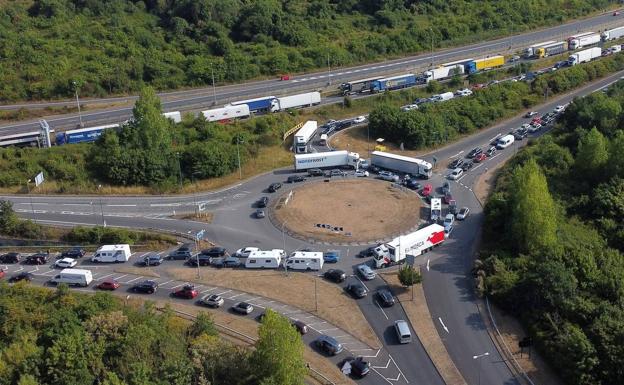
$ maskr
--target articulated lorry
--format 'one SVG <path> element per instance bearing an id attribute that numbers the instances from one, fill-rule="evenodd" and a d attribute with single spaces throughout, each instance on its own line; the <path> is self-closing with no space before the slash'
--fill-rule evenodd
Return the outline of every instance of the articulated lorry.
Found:
<path id="1" fill-rule="evenodd" d="M 617 28 L 606 30 L 602 33 L 601 37 L 603 41 L 615 40 L 624 36 L 624 27 L 617 27 Z"/>
<path id="2" fill-rule="evenodd" d="M 340 151 L 333 151 L 317 153 L 303 154 L 296 154 L 294 163 L 296 171 L 300 171 L 315 168 L 346 167 L 352 167 L 356 170 L 360 164 L 360 157 L 358 153 L 349 152 L 345 150 Z"/>
<path id="3" fill-rule="evenodd" d="M 427 179 L 432 176 L 432 164 L 420 159 L 400 155 L 379 151 L 373 151 L 371 154 L 371 164 L 384 169 L 402 172 Z"/>
<path id="4" fill-rule="evenodd" d="M 538 43 L 526 48 L 524 52 L 524 57 L 528 59 L 537 56 L 537 50 L 540 48 L 550 44 L 555 43 L 555 41 L 548 41 L 544 42 Z"/>
<path id="5" fill-rule="evenodd" d="M 407 74 L 376 80 L 371 82 L 371 92 L 381 92 L 404 88 L 415 86 L 418 82 L 416 76 L 413 74 Z"/>
<path id="6" fill-rule="evenodd" d="M 551 44 L 545 45 L 537 49 L 535 56 L 538 58 L 542 58 L 554 55 L 560 54 L 568 50 L 568 45 L 567 41 L 556 42 Z"/>
<path id="7" fill-rule="evenodd" d="M 600 43 L 602 39 L 600 33 L 588 32 L 587 33 L 576 35 L 568 39 L 568 46 L 569 50 L 574 50 L 582 48 L 591 45 Z"/>
<path id="8" fill-rule="evenodd" d="M 373 259 L 376 268 L 386 267 L 404 262 L 407 256 L 418 256 L 432 249 L 436 246 L 444 242 L 445 238 L 444 227 L 437 224 L 432 224 L 428 226 L 409 234 L 398 237 L 387 243 L 377 246 L 373 251 Z"/>
<path id="9" fill-rule="evenodd" d="M 602 53 L 602 49 L 598 47 L 594 47 L 586 50 L 580 51 L 569 56 L 568 65 L 573 66 L 582 63 L 589 62 L 594 59 L 601 57 Z"/>
<path id="10" fill-rule="evenodd" d="M 320 104 L 321 100 L 321 93 L 316 91 L 307 93 L 277 98 L 273 103 L 271 110 L 271 112 L 275 112 L 282 111 L 289 109 L 308 107 Z"/>
<path id="11" fill-rule="evenodd" d="M 433 80 L 440 80 L 452 77 L 455 75 L 464 75 L 464 64 L 455 64 L 448 66 L 443 66 L 430 70 L 423 72 L 427 83 Z"/>
<path id="12" fill-rule="evenodd" d="M 306 153 L 307 145 L 315 135 L 318 127 L 317 121 L 308 121 L 294 134 L 294 141 L 293 146 L 296 153 Z"/>
<path id="13" fill-rule="evenodd" d="M 465 68 L 465 72 L 472 74 L 481 71 L 495 68 L 503 66 L 505 63 L 505 59 L 503 55 L 494 56 L 482 59 L 474 60 L 466 63 Z"/>
<path id="14" fill-rule="evenodd" d="M 71 144 L 86 142 L 91 142 L 95 141 L 103 134 L 105 130 L 110 129 L 118 129 L 120 124 L 110 124 L 107 125 L 85 128 L 65 131 L 56 133 L 56 145 Z"/>
<path id="15" fill-rule="evenodd" d="M 204 116 L 208 122 L 225 122 L 229 121 L 233 119 L 241 118 L 245 118 L 250 116 L 250 110 L 248 104 L 241 104 L 239 105 L 230 105 L 215 109 L 207 110 L 201 112 Z"/>
<path id="16" fill-rule="evenodd" d="M 233 102 L 225 107 L 232 106 L 247 105 L 250 112 L 263 112 L 272 111 L 276 97 L 274 96 L 267 96 L 263 97 Z"/>

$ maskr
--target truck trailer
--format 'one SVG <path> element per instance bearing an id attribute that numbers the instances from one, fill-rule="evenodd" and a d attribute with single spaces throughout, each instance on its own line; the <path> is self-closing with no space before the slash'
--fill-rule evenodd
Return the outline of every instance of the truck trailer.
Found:
<path id="1" fill-rule="evenodd" d="M 526 48 L 524 52 L 524 57 L 528 59 L 538 55 L 536 51 L 540 48 L 550 44 L 555 43 L 555 41 L 546 41 L 544 42 L 535 44 L 531 46 Z"/>
<path id="2" fill-rule="evenodd" d="M 350 82 L 342 83 L 339 87 L 343 95 L 349 95 L 358 93 L 371 92 L 371 83 L 382 78 L 383 77 L 377 77 L 369 78 L 352 81 Z"/>
<path id="3" fill-rule="evenodd" d="M 321 96 L 320 92 L 313 92 L 307 93 L 277 98 L 273 104 L 271 108 L 272 112 L 284 111 L 284 110 L 296 108 L 309 107 L 320 104 L 321 100 Z"/>
<path id="4" fill-rule="evenodd" d="M 407 256 L 412 256 L 416 257 L 432 249 L 436 246 L 444 242 L 445 238 L 444 227 L 437 224 L 432 224 L 409 234 L 400 236 L 385 244 L 380 245 L 373 250 L 373 259 L 376 268 L 381 268 L 404 262 Z"/>
<path id="5" fill-rule="evenodd" d="M 181 113 L 178 111 L 170 111 L 172 112 L 167 112 L 162 114 L 167 118 L 170 119 L 175 123 L 180 123 L 182 120 Z"/>
<path id="6" fill-rule="evenodd" d="M 296 172 L 297 171 L 305 170 L 315 168 L 345 167 L 352 167 L 356 170 L 360 164 L 360 157 L 358 153 L 349 152 L 345 150 L 340 151 L 334 151 L 306 154 L 296 154 L 294 163 Z"/>
<path id="7" fill-rule="evenodd" d="M 424 160 L 385 152 L 379 151 L 373 151 L 371 154 L 371 164 L 375 166 L 390 170 L 402 172 L 416 176 L 420 176 L 426 179 L 430 178 L 432 175 L 432 165 Z"/>
<path id="8" fill-rule="evenodd" d="M 371 92 L 380 92 L 398 89 L 404 88 L 411 87 L 417 84 L 417 80 L 415 74 L 405 74 L 392 77 L 380 79 L 375 81 L 371 82 Z"/>
<path id="9" fill-rule="evenodd" d="M 440 80 L 452 77 L 455 75 L 460 75 L 464 74 L 464 65 L 460 64 L 455 64 L 448 66 L 443 66 L 430 70 L 423 72 L 427 83 L 433 80 Z"/>
<path id="10" fill-rule="evenodd" d="M 567 41 L 560 41 L 540 47 L 536 51 L 535 57 L 542 58 L 554 55 L 560 54 L 568 50 L 568 45 Z"/>
<path id="11" fill-rule="evenodd" d="M 66 132 L 57 132 L 55 140 L 57 145 L 70 144 L 86 142 L 92 142 L 96 140 L 103 134 L 106 129 L 115 129 L 119 128 L 119 124 L 111 124 L 107 125 L 86 128 L 64 131 Z"/>
<path id="12" fill-rule="evenodd" d="M 574 50 L 582 48 L 588 46 L 600 43 L 602 39 L 600 33 L 588 33 L 588 34 L 570 39 L 568 42 L 568 47 L 570 50 Z"/>
<path id="13" fill-rule="evenodd" d="M 294 134 L 294 140 L 293 147 L 296 153 L 306 153 L 307 145 L 315 135 L 318 128 L 318 124 L 317 121 L 308 121 Z"/>
<path id="14" fill-rule="evenodd" d="M 474 60 L 470 62 L 466 63 L 465 72 L 472 74 L 481 71 L 499 67 L 504 66 L 505 62 L 504 56 L 500 55 L 495 56 L 482 59 Z"/>
<path id="15" fill-rule="evenodd" d="M 617 28 L 606 30 L 602 33 L 601 37 L 603 41 L 615 40 L 624 36 L 624 27 L 617 27 Z"/>
<path id="16" fill-rule="evenodd" d="M 602 53 L 602 49 L 599 47 L 596 47 L 581 51 L 574 54 L 570 55 L 568 61 L 568 65 L 573 66 L 582 63 L 588 62 L 596 58 L 601 57 Z"/>
<path id="17" fill-rule="evenodd" d="M 266 96 L 263 97 L 233 102 L 227 106 L 238 106 L 244 104 L 248 106 L 250 112 L 264 112 L 271 111 L 276 102 L 276 96 Z"/>
<path id="18" fill-rule="evenodd" d="M 208 122 L 216 122 L 214 121 L 225 122 L 239 118 L 245 118 L 250 116 L 250 110 L 248 104 L 242 104 L 238 105 L 228 105 L 221 108 L 206 110 L 201 112 Z"/>

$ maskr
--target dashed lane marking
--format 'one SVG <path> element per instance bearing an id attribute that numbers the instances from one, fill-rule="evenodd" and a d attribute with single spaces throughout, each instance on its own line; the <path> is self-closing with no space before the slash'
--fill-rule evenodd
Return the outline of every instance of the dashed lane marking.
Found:
<path id="1" fill-rule="evenodd" d="M 231 292 L 231 290 L 229 290 L 222 292 L 217 294 L 217 295 L 222 296 L 224 294 Z"/>
<path id="2" fill-rule="evenodd" d="M 144 277 L 140 276 L 138 277 L 137 277 L 128 281 L 122 283 L 127 284 L 128 284 L 135 281 L 140 279 Z"/>

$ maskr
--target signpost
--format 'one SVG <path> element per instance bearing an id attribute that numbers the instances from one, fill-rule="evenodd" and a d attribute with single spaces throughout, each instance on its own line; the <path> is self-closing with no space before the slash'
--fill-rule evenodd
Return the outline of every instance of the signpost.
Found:
<path id="1" fill-rule="evenodd" d="M 40 172 L 40 173 L 36 175 L 34 180 L 35 182 L 35 186 L 37 187 L 44 182 L 44 178 L 43 171 Z"/>
<path id="2" fill-rule="evenodd" d="M 197 278 L 201 278 L 200 270 L 199 255 L 199 243 L 203 238 L 205 234 L 206 229 L 202 229 L 195 234 L 196 248 L 196 253 L 195 258 L 196 256 L 197 274 Z"/>

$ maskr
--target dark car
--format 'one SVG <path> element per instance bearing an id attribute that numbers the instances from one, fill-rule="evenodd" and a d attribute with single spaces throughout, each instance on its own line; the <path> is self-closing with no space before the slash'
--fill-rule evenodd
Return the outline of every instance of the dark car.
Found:
<path id="1" fill-rule="evenodd" d="M 85 250 L 79 247 L 76 247 L 66 250 L 61 253 L 61 258 L 73 258 L 75 259 L 83 257 L 86 253 Z"/>
<path id="2" fill-rule="evenodd" d="M 287 182 L 290 183 L 302 182 L 305 181 L 305 177 L 300 175 L 292 175 L 294 176 L 290 176 L 287 178 Z"/>
<path id="3" fill-rule="evenodd" d="M 331 250 L 333 251 L 328 251 L 324 253 L 323 258 L 325 263 L 337 263 L 340 259 L 340 252 L 335 250 Z"/>
<path id="4" fill-rule="evenodd" d="M 358 257 L 362 258 L 371 257 L 375 255 L 375 248 L 378 246 L 372 246 L 359 252 Z"/>
<path id="5" fill-rule="evenodd" d="M 211 257 L 221 257 L 225 256 L 227 251 L 225 248 L 221 247 L 210 247 L 212 248 L 202 250 L 200 255 L 205 255 Z"/>
<path id="6" fill-rule="evenodd" d="M 47 263 L 49 258 L 47 254 L 45 253 L 37 253 L 31 255 L 27 257 L 24 261 L 25 264 L 36 265 L 43 265 Z"/>
<path id="7" fill-rule="evenodd" d="M 472 159 L 473 158 L 479 154 L 483 152 L 484 151 L 480 148 L 478 147 L 473 149 L 468 153 L 467 157 Z"/>
<path id="8" fill-rule="evenodd" d="M 14 275 L 9 279 L 9 282 L 15 282 L 24 281 L 31 282 L 34 277 L 35 276 L 31 273 L 25 272 L 21 272 L 21 273 Z"/>
<path id="9" fill-rule="evenodd" d="M 343 351 L 343 346 L 334 338 L 330 336 L 326 335 L 322 335 L 317 339 L 315 340 L 315 344 L 318 349 L 325 353 L 329 355 L 336 355 Z"/>
<path id="10" fill-rule="evenodd" d="M 311 176 L 322 176 L 324 175 L 323 170 L 316 168 L 314 169 L 312 169 L 308 170 L 308 175 Z"/>
<path id="11" fill-rule="evenodd" d="M 337 269 L 330 269 L 325 272 L 323 276 L 327 279 L 336 283 L 340 283 L 346 280 L 346 274 L 343 270 Z"/>
<path id="12" fill-rule="evenodd" d="M 150 294 L 152 294 L 156 291 L 158 287 L 158 283 L 152 280 L 146 280 L 144 281 L 136 284 L 130 289 L 134 292 Z"/>
<path id="13" fill-rule="evenodd" d="M 298 332 L 302 335 L 307 334 L 308 330 L 308 329 L 307 325 L 303 322 L 299 320 L 295 320 L 291 322 L 293 323 L 292 324 Z"/>
<path id="14" fill-rule="evenodd" d="M 471 160 L 472 161 L 465 162 L 461 167 L 464 172 L 468 171 L 469 170 L 474 166 L 474 162 Z"/>
<path id="15" fill-rule="evenodd" d="M 349 127 L 355 123 L 351 120 L 346 120 L 344 121 L 337 122 L 335 130 L 338 131 Z"/>
<path id="16" fill-rule="evenodd" d="M 414 103 L 412 104 L 421 105 L 419 104 L 424 104 L 429 102 L 429 99 L 427 98 L 418 98 L 412 102 Z"/>
<path id="17" fill-rule="evenodd" d="M 258 208 L 263 208 L 267 207 L 269 200 L 269 198 L 267 197 L 261 197 L 257 202 L 257 204 L 256 204 Z"/>
<path id="18" fill-rule="evenodd" d="M 517 140 L 521 140 L 525 138 L 528 134 L 528 130 L 522 128 L 515 130 L 513 133 L 514 138 Z"/>
<path id="19" fill-rule="evenodd" d="M 460 158 L 459 158 L 455 160 L 448 165 L 448 168 L 453 169 L 455 169 L 461 167 L 464 162 L 464 160 Z"/>
<path id="20" fill-rule="evenodd" d="M 353 297 L 357 299 L 364 298 L 367 294 L 367 292 L 363 285 L 362 285 L 358 283 L 350 283 L 352 284 L 348 284 L 345 288 L 345 291 L 349 292 Z"/>
<path id="21" fill-rule="evenodd" d="M 155 253 L 151 253 L 147 255 L 141 260 L 140 264 L 144 266 L 157 266 L 162 264 L 163 260 L 163 259 L 159 254 Z"/>
<path id="22" fill-rule="evenodd" d="M 445 204 L 449 204 L 453 199 L 453 197 L 450 191 L 443 196 L 443 201 Z"/>
<path id="23" fill-rule="evenodd" d="M 404 181 L 404 185 L 408 188 L 409 188 L 413 190 L 419 190 L 423 187 L 422 186 L 420 183 L 413 179 L 408 179 Z"/>
<path id="24" fill-rule="evenodd" d="M 473 161 L 478 163 L 483 161 L 486 160 L 488 155 L 483 153 L 475 157 Z"/>
<path id="25" fill-rule="evenodd" d="M 241 264 L 241 262 L 239 258 L 232 256 L 228 256 L 230 257 L 226 257 L 223 261 L 223 266 L 226 267 L 230 267 L 234 268 L 235 267 L 239 267 Z"/>
<path id="26" fill-rule="evenodd" d="M 169 254 L 168 255 L 166 259 L 171 260 L 185 260 L 191 257 L 192 257 L 192 252 L 188 250 L 183 250 L 179 249 L 174 251 Z"/>
<path id="27" fill-rule="evenodd" d="M 264 210 L 262 209 L 257 209 L 254 214 L 255 217 L 259 219 L 265 218 L 266 216 L 266 214 Z"/>
<path id="28" fill-rule="evenodd" d="M 370 371 L 370 366 L 369 362 L 363 360 L 362 357 L 353 358 L 355 357 L 348 357 L 342 362 L 341 367 L 344 367 L 348 363 L 350 367 L 350 374 L 354 377 L 361 378 L 366 376 Z"/>
<path id="29" fill-rule="evenodd" d="M 253 312 L 253 307 L 251 304 L 244 302 L 240 302 L 233 305 L 231 309 L 235 312 L 240 314 L 247 315 Z"/>
<path id="30" fill-rule="evenodd" d="M 0 263 L 19 263 L 21 259 L 21 254 L 16 252 L 11 252 L 0 256 Z"/>
<path id="31" fill-rule="evenodd" d="M 381 305 L 385 307 L 390 307 L 394 305 L 395 301 L 394 297 L 390 291 L 386 289 L 381 289 L 377 291 L 377 296 Z"/>
<path id="32" fill-rule="evenodd" d="M 442 188 L 442 192 L 443 194 L 450 193 L 451 191 L 450 182 L 446 181 L 443 184 Z"/>
<path id="33" fill-rule="evenodd" d="M 282 186 L 282 184 L 280 183 L 273 183 L 269 186 L 268 191 L 271 192 L 275 192 L 281 188 Z"/>
<path id="34" fill-rule="evenodd" d="M 197 254 L 197 255 L 189 259 L 185 262 L 189 265 L 195 267 L 199 264 L 201 266 L 206 266 L 210 265 L 210 260 L 212 257 L 207 255 L 201 254 Z"/>

